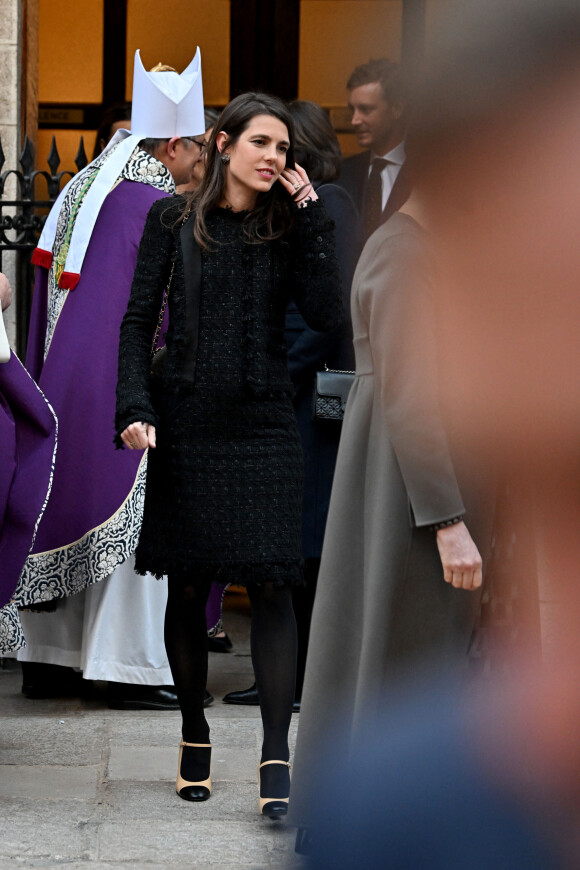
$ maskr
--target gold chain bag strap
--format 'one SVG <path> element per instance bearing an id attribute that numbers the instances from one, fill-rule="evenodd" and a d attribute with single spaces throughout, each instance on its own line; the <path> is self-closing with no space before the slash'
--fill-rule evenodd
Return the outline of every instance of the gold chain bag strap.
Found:
<path id="1" fill-rule="evenodd" d="M 167 350 L 166 346 L 158 347 L 158 343 L 162 328 L 174 274 L 177 255 L 177 250 L 175 256 L 172 262 L 171 269 L 167 285 L 164 291 L 163 299 L 152 343 L 150 366 L 150 374 L 158 378 L 162 373 L 165 365 Z M 190 211 L 189 209 L 184 216 L 180 227 L 185 223 L 189 216 Z"/>
<path id="2" fill-rule="evenodd" d="M 175 268 L 175 260 L 173 260 L 168 283 L 164 291 L 163 299 L 156 328 L 153 339 L 151 352 L 150 369 L 151 375 L 160 376 L 163 371 L 167 350 L 166 346 L 158 347 L 158 343 L 164 319 Z"/>

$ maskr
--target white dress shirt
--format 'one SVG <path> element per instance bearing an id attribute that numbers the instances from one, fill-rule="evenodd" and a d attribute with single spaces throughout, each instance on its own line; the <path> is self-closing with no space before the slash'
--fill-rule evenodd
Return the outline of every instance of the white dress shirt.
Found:
<path id="1" fill-rule="evenodd" d="M 396 179 L 405 160 L 406 155 L 405 152 L 404 142 L 400 142 L 395 148 L 383 155 L 379 155 L 371 151 L 370 155 L 369 172 L 369 176 L 372 169 L 372 163 L 375 158 L 380 157 L 388 162 L 381 172 L 382 186 L 382 209 L 384 210 Z"/>

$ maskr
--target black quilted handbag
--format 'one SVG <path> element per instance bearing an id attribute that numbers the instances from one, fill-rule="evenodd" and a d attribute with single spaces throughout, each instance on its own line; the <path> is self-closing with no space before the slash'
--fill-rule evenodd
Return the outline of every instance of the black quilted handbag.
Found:
<path id="1" fill-rule="evenodd" d="M 321 422 L 342 422 L 347 399 L 355 376 L 355 372 L 328 369 L 326 365 L 324 370 L 316 373 L 315 385 L 313 401 L 313 420 Z"/>

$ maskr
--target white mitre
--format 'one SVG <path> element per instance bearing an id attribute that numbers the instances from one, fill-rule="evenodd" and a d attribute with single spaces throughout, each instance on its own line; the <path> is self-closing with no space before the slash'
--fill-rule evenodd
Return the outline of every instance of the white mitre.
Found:
<path id="1" fill-rule="evenodd" d="M 166 138 L 192 136 L 205 133 L 205 128 L 200 48 L 190 64 L 180 75 L 172 71 L 147 72 L 142 65 L 139 49 L 136 51 L 134 63 L 133 99 L 131 123 L 131 132 L 141 138 Z"/>
<path id="2" fill-rule="evenodd" d="M 85 196 L 78 211 L 59 285 L 62 289 L 74 289 L 79 280 L 81 268 L 94 226 L 103 203 L 140 141 L 145 138 L 169 139 L 173 137 L 195 136 L 205 133 L 205 126 L 200 51 L 198 47 L 194 58 L 181 75 L 174 71 L 148 72 L 143 67 L 138 49 L 135 54 L 132 105 L 131 132 L 123 129 L 117 131 L 102 153 L 81 172 L 88 175 L 94 170 L 94 164 L 99 163 L 98 173 Z M 79 178 L 78 174 L 63 188 L 49 214 L 37 247 L 33 253 L 32 262 L 50 269 L 59 214 L 71 183 Z"/>

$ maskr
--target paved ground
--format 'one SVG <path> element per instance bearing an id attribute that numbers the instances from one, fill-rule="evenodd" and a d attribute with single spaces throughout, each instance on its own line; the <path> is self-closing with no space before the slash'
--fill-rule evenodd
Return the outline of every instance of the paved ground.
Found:
<path id="1" fill-rule="evenodd" d="M 220 700 L 227 691 L 247 687 L 253 680 L 248 644 L 248 614 L 239 596 L 232 595 L 225 617 L 235 652 L 228 654 L 211 654 L 208 687 L 217 700 L 207 711 L 212 731 L 214 792 L 209 802 L 194 804 L 178 799 L 174 789 L 180 731 L 180 715 L 172 712 L 129 712 L 109 710 L 101 695 L 90 701 L 75 699 L 32 701 L 22 697 L 20 666 L 10 661 L 0 672 L 0 868 L 58 868 L 102 870 L 156 870 L 169 867 L 178 870 L 287 868 L 293 860 L 294 830 L 259 817 L 256 771 L 262 734 L 258 708 L 225 706 Z M 292 740 L 294 741 L 298 716 L 293 715 Z"/>

